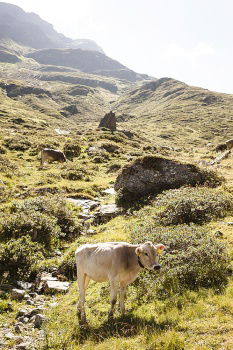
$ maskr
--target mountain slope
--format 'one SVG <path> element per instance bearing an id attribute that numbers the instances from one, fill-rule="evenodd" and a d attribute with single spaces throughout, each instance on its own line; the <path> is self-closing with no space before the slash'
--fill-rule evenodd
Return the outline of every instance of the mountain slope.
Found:
<path id="1" fill-rule="evenodd" d="M 162 78 L 155 81 L 146 83 L 134 90 L 121 96 L 117 102 L 113 106 L 115 111 L 121 116 L 119 120 L 123 120 L 134 127 L 143 125 L 143 130 L 147 130 L 150 135 L 152 132 L 158 141 L 166 144 L 170 143 L 174 144 L 174 139 L 177 144 L 184 143 L 203 146 L 210 142 L 218 143 L 233 136 L 233 96 L 227 94 L 212 92 L 208 90 L 196 87 L 189 86 L 182 82 L 169 78 Z"/>

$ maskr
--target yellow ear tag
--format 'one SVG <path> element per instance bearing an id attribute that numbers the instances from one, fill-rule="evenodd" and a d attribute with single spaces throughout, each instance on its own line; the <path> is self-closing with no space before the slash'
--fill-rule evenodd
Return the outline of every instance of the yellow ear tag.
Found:
<path id="1" fill-rule="evenodd" d="M 162 255 L 163 249 L 159 248 L 157 251 L 158 254 L 161 255 Z"/>

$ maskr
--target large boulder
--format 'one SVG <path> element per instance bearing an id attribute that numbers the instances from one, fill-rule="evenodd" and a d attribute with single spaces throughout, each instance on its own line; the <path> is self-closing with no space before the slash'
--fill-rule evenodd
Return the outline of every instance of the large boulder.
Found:
<path id="1" fill-rule="evenodd" d="M 138 158 L 132 163 L 123 167 L 116 180 L 114 188 L 117 192 L 117 201 L 118 205 L 126 207 L 134 204 L 137 200 L 149 195 L 154 195 L 162 192 L 162 191 L 167 189 L 178 188 L 185 185 L 193 186 L 205 183 L 207 180 L 206 172 L 191 164 L 183 164 L 177 161 L 167 159 L 153 156 L 146 156 L 148 157 Z"/>
<path id="2" fill-rule="evenodd" d="M 115 112 L 114 114 L 111 110 L 109 113 L 105 114 L 105 115 L 101 120 L 99 124 L 98 128 L 106 128 L 112 131 L 116 131 L 116 119 Z"/>

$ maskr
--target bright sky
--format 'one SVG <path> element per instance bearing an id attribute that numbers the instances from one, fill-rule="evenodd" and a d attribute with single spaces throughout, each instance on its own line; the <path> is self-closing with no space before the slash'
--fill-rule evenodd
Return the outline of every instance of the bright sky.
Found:
<path id="1" fill-rule="evenodd" d="M 87 38 L 96 41 L 103 49 L 107 55 L 139 73 L 145 73 L 157 78 L 164 77 L 171 77 L 185 82 L 189 84 L 198 86 L 221 92 L 233 93 L 233 7 L 233 0 L 64 0 L 11 0 L 10 3 L 18 5 L 28 12 L 35 12 L 42 18 L 54 25 L 55 29 L 69 37 L 76 39 L 81 38 Z"/>

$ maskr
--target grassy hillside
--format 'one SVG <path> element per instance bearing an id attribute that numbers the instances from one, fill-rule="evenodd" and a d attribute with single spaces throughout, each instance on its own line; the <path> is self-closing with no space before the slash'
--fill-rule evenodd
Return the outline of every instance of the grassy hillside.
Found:
<path id="1" fill-rule="evenodd" d="M 119 114 L 121 119 L 128 125 L 138 130 L 142 127 L 145 134 L 159 144 L 170 145 L 174 147 L 183 147 L 187 146 L 192 149 L 200 148 L 210 146 L 210 142 L 214 148 L 214 146 L 233 136 L 233 96 L 225 94 L 212 92 L 208 90 L 189 86 L 186 84 L 170 78 L 163 78 L 153 82 L 146 83 L 132 91 L 120 97 L 114 106 L 114 110 Z"/>

